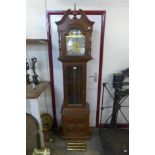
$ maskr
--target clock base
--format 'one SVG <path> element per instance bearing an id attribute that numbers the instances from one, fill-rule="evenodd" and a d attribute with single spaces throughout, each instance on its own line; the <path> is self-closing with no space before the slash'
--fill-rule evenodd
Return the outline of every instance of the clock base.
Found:
<path id="1" fill-rule="evenodd" d="M 61 113 L 62 115 L 61 122 L 62 120 L 62 128 L 63 138 L 66 140 L 86 140 L 90 138 L 89 125 L 89 113 L 90 113 L 89 109 L 89 105 L 87 102 L 86 107 L 64 107 L 63 105 Z"/>

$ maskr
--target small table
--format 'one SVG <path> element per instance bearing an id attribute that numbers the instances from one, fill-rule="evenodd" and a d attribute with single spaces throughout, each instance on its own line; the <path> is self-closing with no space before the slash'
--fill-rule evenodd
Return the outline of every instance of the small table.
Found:
<path id="1" fill-rule="evenodd" d="M 48 86 L 51 83 L 48 81 L 40 81 L 40 83 L 33 88 L 33 85 L 31 84 L 27 85 L 26 88 L 26 99 L 27 99 L 31 100 L 29 101 L 30 105 L 30 112 L 37 120 L 39 124 L 40 135 L 42 136 L 40 136 L 41 142 L 41 147 L 44 147 L 44 139 L 43 137 L 42 126 L 40 112 L 39 102 L 38 98 L 42 93 Z"/>

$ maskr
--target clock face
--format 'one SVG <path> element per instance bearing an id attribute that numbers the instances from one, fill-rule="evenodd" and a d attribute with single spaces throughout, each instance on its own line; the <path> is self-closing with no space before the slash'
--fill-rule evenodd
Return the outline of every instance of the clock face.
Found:
<path id="1" fill-rule="evenodd" d="M 70 30 L 68 35 L 66 37 L 66 54 L 70 56 L 81 56 L 85 54 L 85 37 L 79 29 L 75 28 Z"/>

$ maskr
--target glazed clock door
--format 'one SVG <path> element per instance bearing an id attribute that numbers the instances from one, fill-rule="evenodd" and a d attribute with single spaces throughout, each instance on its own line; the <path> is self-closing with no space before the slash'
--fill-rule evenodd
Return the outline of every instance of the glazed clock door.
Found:
<path id="1" fill-rule="evenodd" d="M 69 104 L 69 106 L 82 106 L 84 105 L 86 100 L 85 95 L 86 90 L 85 85 L 85 71 L 86 73 L 85 67 L 85 63 L 81 64 L 75 64 L 68 63 L 64 64 L 64 89 L 66 94 L 64 99 L 66 104 Z"/>
<path id="2" fill-rule="evenodd" d="M 98 80 L 99 61 L 100 47 L 100 39 L 101 31 L 100 33 L 101 25 L 101 16 L 92 15 L 88 15 L 88 18 L 93 21 L 95 21 L 95 24 L 93 25 L 92 42 L 92 55 L 93 59 L 87 63 L 86 88 L 86 100 L 89 104 L 90 110 L 90 118 L 89 122 L 90 126 L 95 126 L 96 120 L 96 114 L 97 100 Z M 62 63 L 56 59 L 60 56 L 59 55 L 58 36 L 56 23 L 54 22 L 60 20 L 62 17 L 62 15 L 52 15 L 51 17 L 50 15 L 51 21 L 51 26 L 52 34 L 51 32 L 52 42 L 52 49 L 53 61 L 53 65 L 55 93 L 56 107 L 58 123 L 59 125 L 61 116 L 60 114 L 61 108 L 63 101 L 64 97 L 63 90 L 63 82 Z M 81 57 L 83 53 L 84 55 L 83 45 L 78 45 L 79 42 L 71 39 L 71 37 L 68 37 L 68 42 L 70 41 L 69 46 L 68 44 L 68 49 L 72 48 L 72 45 L 70 47 L 70 43 L 71 44 L 77 44 L 76 54 L 78 53 Z M 94 72 L 96 76 L 97 74 L 97 81 L 94 80 Z M 68 56 L 72 53 L 68 52 Z M 74 99 L 70 99 L 71 102 Z M 82 40 L 83 44 L 85 43 Z M 83 38 L 83 36 L 80 37 Z M 78 49 L 81 48 L 81 50 Z"/>

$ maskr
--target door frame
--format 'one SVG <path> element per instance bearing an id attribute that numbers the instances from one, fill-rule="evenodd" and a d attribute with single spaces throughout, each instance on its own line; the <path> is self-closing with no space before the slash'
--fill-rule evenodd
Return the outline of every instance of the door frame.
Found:
<path id="1" fill-rule="evenodd" d="M 101 28 L 100 43 L 100 47 L 99 64 L 99 69 L 98 82 L 97 99 L 96 119 L 96 127 L 98 127 L 100 126 L 99 121 L 100 103 L 101 96 L 102 78 L 103 59 L 104 47 L 104 39 L 105 29 L 106 11 L 104 10 L 82 10 L 84 11 L 86 15 L 100 15 L 101 17 Z M 55 101 L 55 95 L 54 82 L 53 69 L 53 65 L 52 48 L 52 40 L 51 33 L 52 35 L 51 23 L 50 16 L 53 15 L 65 15 L 63 14 L 67 11 L 61 10 L 48 10 L 50 11 L 46 11 L 46 19 L 47 29 L 48 47 L 49 64 L 50 72 L 50 79 L 51 87 L 52 103 L 53 115 L 54 123 L 54 127 L 57 127 L 56 108 Z M 71 11 L 71 14 L 74 14 L 72 13 L 76 11 Z M 79 10 L 78 12 L 77 10 L 77 14 L 80 14 Z"/>

